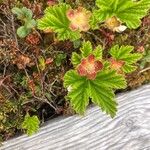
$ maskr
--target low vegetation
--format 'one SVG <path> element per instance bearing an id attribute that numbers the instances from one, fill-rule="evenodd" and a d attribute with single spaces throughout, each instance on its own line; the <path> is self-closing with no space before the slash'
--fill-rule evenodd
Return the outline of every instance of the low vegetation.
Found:
<path id="1" fill-rule="evenodd" d="M 150 0 L 140 0 L 136 1 L 130 0 L 85 0 L 21 0 L 1 0 L 0 3 L 0 140 L 3 141 L 8 139 L 15 135 L 24 132 L 30 135 L 38 131 L 40 124 L 51 118 L 61 115 L 70 115 L 76 113 L 83 115 L 87 107 L 91 102 L 99 106 L 101 111 L 113 118 L 117 113 L 117 102 L 115 99 L 115 93 L 126 90 L 132 89 L 150 81 Z"/>

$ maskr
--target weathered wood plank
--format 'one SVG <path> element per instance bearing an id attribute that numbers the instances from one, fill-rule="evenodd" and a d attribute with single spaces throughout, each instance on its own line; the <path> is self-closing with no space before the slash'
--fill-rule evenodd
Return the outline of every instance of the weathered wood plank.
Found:
<path id="1" fill-rule="evenodd" d="M 117 99 L 119 103 L 119 111 L 116 117 L 113 120 L 101 112 L 98 107 L 92 107 L 88 109 L 87 114 L 83 117 L 77 116 L 77 115 L 69 117 L 60 117 L 56 119 L 52 120 L 48 122 L 42 127 L 38 133 L 30 137 L 24 135 L 15 139 L 13 139 L 3 143 L 3 145 L 0 149 L 3 150 L 150 150 L 150 85 L 146 85 L 136 90 L 126 93 L 118 95 Z"/>

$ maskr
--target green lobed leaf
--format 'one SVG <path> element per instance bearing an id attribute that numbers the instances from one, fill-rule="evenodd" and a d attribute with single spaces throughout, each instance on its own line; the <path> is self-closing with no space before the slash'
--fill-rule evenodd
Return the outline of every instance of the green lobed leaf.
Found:
<path id="1" fill-rule="evenodd" d="M 100 18 L 96 16 L 97 12 L 97 10 L 95 10 L 95 12 L 94 10 L 90 19 L 90 27 L 94 30 L 99 28 L 98 23 L 99 22 L 100 22 L 98 18 Z"/>
<path id="2" fill-rule="evenodd" d="M 99 85 L 107 88 L 116 89 L 123 89 L 127 87 L 127 84 L 125 79 L 122 75 L 118 74 L 117 74 L 115 70 L 110 70 L 110 69 L 108 70 L 104 70 L 98 73 L 95 82 L 96 80 L 98 85 L 99 83 Z"/>
<path id="3" fill-rule="evenodd" d="M 119 59 L 123 58 L 127 56 L 129 56 L 130 52 L 132 52 L 134 48 L 135 47 L 131 46 L 126 45 L 128 46 L 123 46 L 119 47 L 119 45 L 114 45 L 110 50 L 110 52 L 111 56 L 112 56 L 117 59 Z"/>
<path id="4" fill-rule="evenodd" d="M 129 64 L 125 64 L 122 69 L 125 73 L 130 73 L 136 70 L 137 68 L 137 67 Z"/>
<path id="5" fill-rule="evenodd" d="M 93 17 L 96 21 L 97 19 L 97 23 L 99 22 L 103 22 L 107 19 L 113 16 L 115 16 L 121 20 L 124 24 L 125 22 L 128 27 L 128 28 L 132 28 L 135 29 L 140 26 L 141 22 L 141 20 L 147 13 L 150 8 L 150 1 L 148 0 L 142 0 L 135 2 L 132 0 L 100 0 L 96 0 L 96 5 L 97 5 L 99 9 L 98 10 L 94 10 L 93 15 L 95 16 Z M 93 23 L 94 24 L 95 24 L 94 20 Z"/>
<path id="6" fill-rule="evenodd" d="M 121 8 L 118 7 L 118 11 L 117 14 L 118 18 L 120 18 L 122 22 L 125 22 L 129 28 L 131 28 L 135 29 L 140 26 L 141 22 L 141 20 L 148 12 L 149 9 L 150 11 L 150 1 L 148 0 L 141 0 L 137 2 L 133 2 L 133 0 L 131 5 L 130 3 L 132 2 L 128 2 L 128 7 L 127 7 L 123 9 L 123 7 Z M 122 2 L 123 4 L 123 0 L 122 0 Z M 118 6 L 120 6 L 119 3 Z M 120 3 L 121 5 L 121 2 Z"/>
<path id="7" fill-rule="evenodd" d="M 93 54 L 96 58 L 96 59 L 101 60 L 102 60 L 102 56 L 103 52 L 102 46 L 98 45 L 100 46 L 98 46 L 94 49 Z"/>
<path id="8" fill-rule="evenodd" d="M 97 84 L 97 82 L 96 84 L 97 80 L 93 81 L 90 82 L 91 89 L 90 87 L 90 92 L 91 96 L 90 96 L 92 100 L 92 102 L 99 106 L 101 109 L 101 110 L 106 112 L 106 114 L 109 114 L 112 118 L 116 115 L 117 109 L 117 102 L 115 100 L 115 95 L 112 89 L 106 88 Z"/>
<path id="9" fill-rule="evenodd" d="M 79 76 L 76 71 L 72 70 L 71 70 L 67 72 L 64 77 L 64 85 L 66 88 L 71 86 L 71 92 L 69 92 L 67 96 L 69 99 L 73 108 L 76 112 L 80 114 L 84 114 L 84 113 L 89 102 L 89 94 L 87 84 L 88 86 L 88 80 L 87 82 L 86 78 Z"/>
<path id="10" fill-rule="evenodd" d="M 138 53 L 132 53 L 134 54 L 129 54 L 129 56 L 123 57 L 121 58 L 120 56 L 120 58 L 129 64 L 132 64 L 136 62 L 142 58 L 142 54 Z"/>
<path id="11" fill-rule="evenodd" d="M 89 102 L 89 98 L 92 98 L 93 103 L 94 103 L 101 107 L 102 111 L 104 111 L 112 117 L 114 117 L 116 113 L 117 109 L 117 107 L 116 109 L 117 104 L 114 98 L 115 98 L 115 96 L 113 90 L 113 89 L 124 88 L 126 87 L 126 82 L 123 76 L 119 75 L 113 70 L 107 70 L 99 72 L 95 80 L 90 80 L 85 77 L 83 77 L 79 76 L 77 72 L 75 70 L 71 70 L 67 72 L 64 77 L 64 85 L 66 88 L 71 87 L 71 91 L 69 92 L 67 96 L 69 99 L 74 109 L 77 113 L 82 114 L 84 113 Z"/>
<path id="12" fill-rule="evenodd" d="M 82 47 L 80 49 L 82 57 L 86 57 L 90 55 L 92 52 L 92 48 L 93 50 L 92 45 L 89 41 L 85 41 L 82 43 Z"/>
<path id="13" fill-rule="evenodd" d="M 81 55 L 80 55 L 75 52 L 72 53 L 71 61 L 75 68 L 78 64 L 80 64 L 82 58 Z"/>
<path id="14" fill-rule="evenodd" d="M 113 46 L 110 50 L 110 52 L 111 56 L 117 60 L 121 60 L 125 62 L 125 65 L 123 65 L 122 69 L 125 73 L 129 73 L 133 71 L 137 68 L 134 64 L 139 60 L 142 58 L 142 54 L 138 53 L 130 53 L 133 51 L 134 47 L 132 46 L 123 46 L 119 47 L 119 45 L 117 45 Z"/>
<path id="15" fill-rule="evenodd" d="M 115 100 L 115 95 L 113 89 L 122 89 L 126 88 L 127 84 L 125 78 L 121 75 L 117 74 L 116 71 L 112 70 L 104 70 L 100 72 L 99 72 L 95 80 L 91 80 L 90 83 L 90 97 L 92 98 L 92 102 L 96 104 L 100 107 L 101 107 L 102 111 L 105 111 L 108 115 L 109 113 L 112 118 L 116 115 L 117 109 L 117 102 Z"/>
<path id="16" fill-rule="evenodd" d="M 31 135 L 38 131 L 40 122 L 37 116 L 32 116 L 32 117 L 27 113 L 22 124 L 22 128 L 25 129 L 26 129 L 27 134 L 30 135 Z"/>
<path id="17" fill-rule="evenodd" d="M 80 87 L 78 87 L 74 88 L 71 92 L 67 93 L 69 94 L 67 95 L 70 100 L 72 106 L 74 110 L 78 113 L 83 115 L 85 112 L 87 105 L 88 107 L 89 101 L 89 94 L 87 86 L 87 83 L 85 82 L 83 82 Z"/>
<path id="18" fill-rule="evenodd" d="M 62 3 L 54 6 L 52 6 L 48 7 L 45 11 L 45 13 L 44 17 L 38 20 L 38 29 L 43 30 L 51 29 L 55 32 L 57 33 L 57 38 L 60 40 L 65 40 L 69 39 L 73 41 L 79 39 L 80 37 L 80 32 L 78 31 L 74 31 L 70 30 L 69 26 L 70 22 L 67 17 L 66 14 L 67 12 L 70 8 L 70 6 L 66 4 Z"/>
<path id="19" fill-rule="evenodd" d="M 75 70 L 71 70 L 67 72 L 64 77 L 64 87 L 66 88 L 70 86 L 73 88 L 76 87 L 74 88 L 79 87 L 80 87 L 82 83 L 83 84 L 84 83 L 84 79 L 86 78 L 79 76 Z"/>

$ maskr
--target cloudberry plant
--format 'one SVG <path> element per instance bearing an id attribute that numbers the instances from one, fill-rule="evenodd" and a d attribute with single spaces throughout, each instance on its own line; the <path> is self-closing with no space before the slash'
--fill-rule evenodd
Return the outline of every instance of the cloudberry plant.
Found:
<path id="1" fill-rule="evenodd" d="M 79 39 L 81 36 L 80 31 L 76 30 L 76 31 L 71 30 L 70 27 L 70 23 L 71 23 L 68 18 L 67 15 L 68 10 L 72 9 L 71 8 L 70 6 L 64 3 L 62 3 L 60 4 L 48 7 L 45 11 L 45 16 L 38 20 L 38 29 L 45 31 L 49 31 L 57 33 L 57 36 L 58 40 L 65 40 L 69 39 L 73 41 Z"/>
<path id="2" fill-rule="evenodd" d="M 125 74 L 133 72 L 137 68 L 136 63 L 143 55 L 137 53 L 133 53 L 134 46 L 123 46 L 115 45 L 111 48 L 109 52 L 110 58 L 107 60 L 103 59 L 103 55 L 101 46 L 97 46 L 94 51 L 90 42 L 83 42 L 80 49 L 81 53 L 79 54 L 75 52 L 72 53 L 71 61 L 74 67 L 74 68 L 66 73 L 64 77 L 64 87 L 68 89 L 67 99 L 69 99 L 75 111 L 80 114 L 83 114 L 90 100 L 97 105 L 100 106 L 101 110 L 104 111 L 112 117 L 114 117 L 116 113 L 117 109 L 117 103 L 115 99 L 114 91 L 117 89 L 124 89 L 126 86 Z M 76 8 L 72 8 L 69 4 L 63 3 L 54 4 L 53 1 L 49 1 L 49 7 L 45 11 L 43 17 L 37 21 L 38 23 L 38 29 L 42 30 L 45 32 L 54 32 L 58 40 L 67 40 L 76 41 L 82 38 L 82 32 L 87 32 L 91 29 L 99 29 L 101 24 L 114 32 L 123 32 L 127 28 L 131 29 L 135 29 L 139 27 L 141 23 L 141 19 L 146 15 L 150 8 L 150 0 L 141 0 L 137 1 L 129 0 L 96 0 L 96 7 L 91 11 L 85 8 L 77 6 Z M 60 66 L 62 61 L 67 56 L 59 55 L 58 60 L 56 58 L 57 65 Z M 42 69 L 44 69 L 44 65 L 45 61 L 41 59 Z"/>
<path id="3" fill-rule="evenodd" d="M 45 10 L 45 14 L 44 17 L 38 20 L 38 27 L 40 30 L 49 31 L 57 33 L 57 36 L 58 40 L 65 40 L 69 39 L 73 41 L 78 39 L 81 38 L 81 31 L 87 32 L 90 28 L 94 29 L 99 28 L 99 23 L 103 23 L 107 26 L 106 27 L 113 31 L 119 32 L 123 32 L 127 27 L 131 29 L 135 29 L 140 26 L 141 22 L 141 20 L 147 13 L 150 7 L 150 1 L 148 0 L 142 0 L 134 2 L 135 1 L 129 0 L 125 0 L 127 1 L 121 0 L 106 0 L 108 1 L 102 0 L 96 0 L 96 4 L 98 9 L 93 9 L 93 12 L 91 12 L 82 7 L 78 7 L 77 9 L 72 9 L 70 5 L 68 4 L 63 3 L 57 4 L 53 6 L 51 5 Z"/>
<path id="4" fill-rule="evenodd" d="M 106 22 L 110 19 L 117 19 L 114 24 L 115 24 L 119 21 L 120 23 L 124 23 L 127 27 L 131 29 L 135 29 L 139 27 L 141 23 L 141 19 L 145 16 L 150 8 L 150 1 L 148 0 L 133 1 L 133 0 L 96 0 L 96 5 L 98 8 L 99 9 L 94 9 L 93 12 L 91 23 L 92 28 L 98 28 L 98 24 L 106 21 Z M 125 27 L 123 26 L 119 28 L 121 28 L 125 29 Z"/>
<path id="5" fill-rule="evenodd" d="M 99 46 L 93 50 L 92 46 L 90 42 L 83 42 L 82 48 L 80 49 L 81 53 L 82 54 L 77 54 L 75 51 L 72 55 L 72 62 L 75 68 L 71 70 L 66 73 L 64 77 L 64 85 L 68 90 L 68 92 L 67 99 L 70 100 L 72 106 L 77 113 L 82 114 L 84 113 L 90 99 L 91 99 L 93 103 L 94 103 L 100 107 L 102 111 L 104 111 L 112 117 L 116 116 L 117 108 L 117 103 L 115 99 L 115 96 L 114 91 L 117 89 L 122 89 L 126 88 L 126 82 L 124 74 L 127 73 L 131 72 L 136 69 L 135 62 L 138 61 L 141 57 L 143 55 L 136 53 L 131 53 L 134 47 L 130 46 L 123 46 L 119 47 L 118 45 L 113 46 L 110 50 L 110 53 L 111 57 L 108 62 L 108 60 L 103 59 L 102 49 L 101 46 Z"/>
<path id="6" fill-rule="evenodd" d="M 45 11 L 45 13 L 44 17 L 38 20 L 38 27 L 39 29 L 44 31 L 45 32 L 49 31 L 57 33 L 57 38 L 60 40 L 65 40 L 69 39 L 73 41 L 77 40 L 77 39 L 81 38 L 81 31 L 85 32 L 89 30 L 90 28 L 90 24 L 91 12 L 82 7 L 78 7 L 77 9 L 72 9 L 70 5 L 63 3 L 61 3 L 56 5 L 48 7 Z"/>

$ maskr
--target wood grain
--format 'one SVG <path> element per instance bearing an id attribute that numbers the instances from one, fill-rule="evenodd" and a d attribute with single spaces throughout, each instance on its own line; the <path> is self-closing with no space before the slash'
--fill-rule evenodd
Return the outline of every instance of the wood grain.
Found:
<path id="1" fill-rule="evenodd" d="M 118 95 L 117 98 L 119 105 L 119 110 L 117 115 L 113 120 L 101 112 L 98 107 L 90 107 L 84 117 L 77 116 L 77 115 L 69 117 L 60 117 L 55 119 L 48 122 L 42 127 L 38 133 L 28 138 L 26 135 L 4 142 L 2 147 L 0 147 L 0 150 L 150 150 L 150 85 L 146 85 L 136 90 Z"/>

